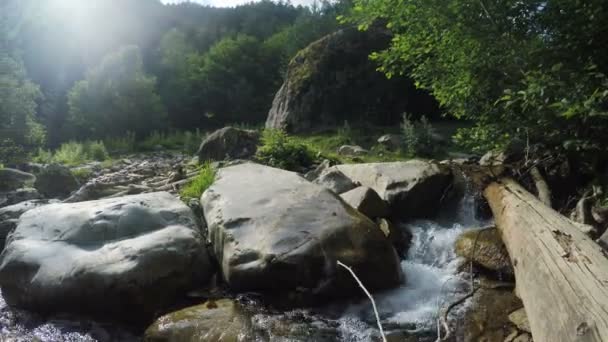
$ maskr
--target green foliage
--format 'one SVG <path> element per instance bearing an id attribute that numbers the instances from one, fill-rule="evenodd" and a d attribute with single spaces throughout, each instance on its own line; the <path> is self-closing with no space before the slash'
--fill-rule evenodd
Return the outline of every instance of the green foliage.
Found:
<path id="1" fill-rule="evenodd" d="M 109 152 L 112 154 L 124 154 L 131 153 L 136 151 L 137 144 L 135 134 L 131 132 L 126 132 L 123 136 L 113 137 L 108 138 L 104 139 L 104 144 Z"/>
<path id="2" fill-rule="evenodd" d="M 145 151 L 150 151 L 155 149 L 159 146 L 165 149 L 183 151 L 190 154 L 196 152 L 205 135 L 198 128 L 194 132 L 184 131 L 172 131 L 168 133 L 155 131 L 148 137 L 138 144 L 138 148 Z"/>
<path id="3" fill-rule="evenodd" d="M 440 151 L 438 144 L 433 137 L 436 133 L 434 128 L 425 116 L 421 117 L 420 121 L 416 122 L 411 119 L 408 114 L 404 114 L 403 117 L 402 127 L 405 151 L 406 155 L 410 157 L 431 157 Z"/>
<path id="4" fill-rule="evenodd" d="M 71 141 L 61 145 L 57 150 L 53 152 L 49 150 L 39 149 L 36 155 L 32 159 L 37 162 L 42 163 L 56 163 L 73 166 L 83 164 L 90 161 L 104 161 L 109 159 L 110 157 L 103 142 L 99 141 L 88 141 L 81 143 L 79 142 Z"/>
<path id="5" fill-rule="evenodd" d="M 142 138 L 154 130 L 159 129 L 165 125 L 166 113 L 160 99 L 155 90 L 156 81 L 154 77 L 149 76 L 144 73 L 142 57 L 138 48 L 134 46 L 127 46 L 105 57 L 101 64 L 88 72 L 85 80 L 79 82 L 73 87 L 68 96 L 69 112 L 68 118 L 71 129 L 71 135 L 77 138 L 102 138 L 110 136 L 120 136 L 129 132 L 135 133 L 136 137 Z"/>
<path id="6" fill-rule="evenodd" d="M 26 154 L 22 146 L 16 144 L 13 140 L 9 138 L 0 139 L 0 164 L 7 165 L 12 165 L 21 163 L 26 161 L 25 158 Z"/>
<path id="7" fill-rule="evenodd" d="M 203 163 L 203 165 L 198 175 L 190 182 L 181 189 L 180 194 L 183 199 L 190 199 L 192 198 L 197 199 L 201 197 L 204 191 L 212 185 L 215 179 L 216 171 L 209 162 Z"/>
<path id="8" fill-rule="evenodd" d="M 503 146 L 511 139 L 529 139 L 531 143 L 541 143 L 550 148 L 567 149 L 565 144 L 578 151 L 605 151 L 608 141 L 605 131 L 608 126 L 608 86 L 606 79 L 608 64 L 606 59 L 608 8 L 602 0 L 579 1 L 563 0 L 536 1 L 500 0 L 473 2 L 462 0 L 419 0 L 403 1 L 381 0 L 355 0 L 355 6 L 349 17 L 342 20 L 357 24 L 364 30 L 377 21 L 383 22 L 394 34 L 391 46 L 372 55 L 387 76 L 410 74 L 416 81 L 418 87 L 430 90 L 445 108 L 456 117 L 472 120 L 476 124 L 472 129 L 461 131 L 457 138 L 460 143 L 478 150 Z"/>
<path id="9" fill-rule="evenodd" d="M 92 177 L 93 173 L 91 169 L 86 167 L 81 167 L 83 168 L 79 168 L 71 169 L 71 173 L 73 174 L 80 184 L 84 184 Z"/>
<path id="10" fill-rule="evenodd" d="M 245 35 L 238 35 L 234 37 L 224 38 L 216 44 L 204 55 L 194 60 L 193 72 L 191 76 L 195 83 L 195 88 L 199 90 L 196 95 L 201 108 L 204 108 L 206 112 L 216 114 L 214 119 L 224 123 L 229 122 L 247 122 L 251 123 L 261 121 L 267 113 L 268 107 L 281 80 L 278 71 L 278 61 L 268 54 L 263 45 L 257 38 Z"/>
<path id="11" fill-rule="evenodd" d="M 287 135 L 284 131 L 268 129 L 263 131 L 261 143 L 257 150 L 255 157 L 259 162 L 270 166 L 293 171 L 299 171 L 303 168 L 309 167 L 313 164 L 314 160 L 312 153 L 307 146 L 296 141 Z"/>
<path id="12" fill-rule="evenodd" d="M 0 136 L 11 140 L 13 144 L 25 147 L 32 147 L 39 146 L 45 142 L 45 132 L 44 127 L 39 124 L 36 117 L 37 101 L 41 99 L 42 95 L 38 86 L 31 82 L 27 77 L 25 68 L 21 60 L 2 51 L 0 54 Z"/>

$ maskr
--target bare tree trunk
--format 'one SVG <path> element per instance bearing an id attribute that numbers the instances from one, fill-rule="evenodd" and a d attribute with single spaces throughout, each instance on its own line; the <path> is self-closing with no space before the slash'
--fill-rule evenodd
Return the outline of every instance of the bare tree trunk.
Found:
<path id="1" fill-rule="evenodd" d="M 530 323 L 533 337 L 536 342 L 608 341 L 608 260 L 598 245 L 578 229 L 573 222 L 544 204 L 514 181 L 509 178 L 488 185 L 484 193 L 493 211 L 497 226 L 507 248 L 515 270 L 518 293 L 524 303 Z"/>

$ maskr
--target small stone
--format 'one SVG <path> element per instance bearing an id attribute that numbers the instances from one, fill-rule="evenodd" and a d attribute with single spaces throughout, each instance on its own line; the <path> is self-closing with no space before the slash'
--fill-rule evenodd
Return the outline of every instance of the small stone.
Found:
<path id="1" fill-rule="evenodd" d="M 342 145 L 338 150 L 338 154 L 344 156 L 361 156 L 369 154 L 369 151 L 368 151 L 364 149 L 360 146 L 354 145 Z"/>

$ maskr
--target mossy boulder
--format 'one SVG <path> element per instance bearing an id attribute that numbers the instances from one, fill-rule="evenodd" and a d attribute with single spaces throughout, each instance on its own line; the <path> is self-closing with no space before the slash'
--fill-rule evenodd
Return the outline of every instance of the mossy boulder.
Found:
<path id="1" fill-rule="evenodd" d="M 369 59 L 370 52 L 388 48 L 392 35 L 385 29 L 373 27 L 363 33 L 355 28 L 342 29 L 311 44 L 296 55 L 289 64 L 285 81 L 275 97 L 266 122 L 266 128 L 284 129 L 290 132 L 306 131 L 316 127 L 341 124 L 346 120 L 372 120 L 378 124 L 394 124 L 399 122 L 401 113 L 426 114 L 437 112 L 437 107 L 433 99 L 425 93 L 416 89 L 412 81 L 403 77 L 386 78 L 384 74 L 377 71 L 377 65 Z"/>
<path id="2" fill-rule="evenodd" d="M 487 270 L 493 272 L 510 277 L 514 277 L 514 271 L 510 261 L 508 252 L 503 242 L 499 232 L 494 226 L 489 228 L 470 230 L 465 232 L 459 236 L 455 244 L 455 250 L 456 254 L 468 260 L 472 260 L 474 264 Z"/>
<path id="3" fill-rule="evenodd" d="M 220 341 L 233 342 L 240 341 L 239 336 L 245 333 L 248 320 L 243 314 L 242 309 L 238 303 L 229 299 L 222 299 L 217 301 L 208 301 L 200 305 L 190 307 L 174 312 L 165 315 L 157 319 L 145 332 L 144 337 L 144 342 L 211 342 Z"/>

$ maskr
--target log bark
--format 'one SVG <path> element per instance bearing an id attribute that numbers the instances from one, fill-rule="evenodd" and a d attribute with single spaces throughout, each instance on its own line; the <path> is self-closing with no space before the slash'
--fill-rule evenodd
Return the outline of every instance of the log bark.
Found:
<path id="1" fill-rule="evenodd" d="M 573 222 L 545 205 L 513 180 L 505 179 L 488 185 L 484 193 L 493 211 L 497 226 L 500 231 L 514 267 L 518 291 L 526 310 L 535 342 L 549 342 L 608 341 L 608 259 L 603 253 L 601 247 L 579 230 Z"/>

